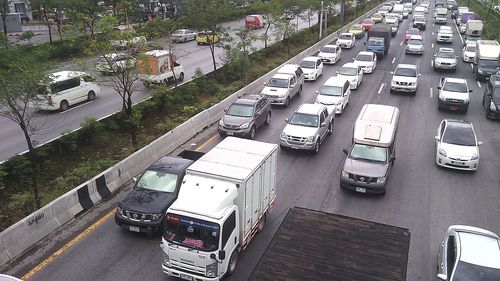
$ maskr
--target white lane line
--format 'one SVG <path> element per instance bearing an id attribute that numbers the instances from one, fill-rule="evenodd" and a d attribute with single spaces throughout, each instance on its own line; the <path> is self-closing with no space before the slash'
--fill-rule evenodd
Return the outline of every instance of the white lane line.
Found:
<path id="1" fill-rule="evenodd" d="M 93 102 L 94 101 L 89 101 L 85 102 L 79 105 L 68 109 L 64 111 L 57 113 L 59 114 L 63 114 L 70 111 L 74 110 L 80 107 L 84 106 Z"/>
<path id="2" fill-rule="evenodd" d="M 380 95 L 385 85 L 385 83 L 382 83 L 379 88 L 378 92 L 376 92 Z"/>
<path id="3" fill-rule="evenodd" d="M 434 32 L 432 32 L 432 36 L 434 36 Z"/>
<path id="4" fill-rule="evenodd" d="M 392 61 L 392 63 L 394 63 L 396 58 L 394 57 Z"/>
<path id="5" fill-rule="evenodd" d="M 405 41 L 401 41 L 400 46 L 402 46 L 404 42 Z"/>
<path id="6" fill-rule="evenodd" d="M 456 28 L 457 32 L 462 43 L 463 45 L 464 43 L 463 38 L 461 34 L 460 33 L 458 25 L 457 26 L 456 21 L 454 21 L 454 24 Z"/>
<path id="7" fill-rule="evenodd" d="M 430 98 L 433 98 L 433 88 L 430 88 Z"/>
<path id="8" fill-rule="evenodd" d="M 431 60 L 430 63 L 431 67 L 433 67 L 433 60 Z"/>
<path id="9" fill-rule="evenodd" d="M 431 47 L 434 48 L 434 43 L 433 44 L 432 42 Z"/>
<path id="10" fill-rule="evenodd" d="M 479 88 L 481 88 L 481 83 L 478 81 L 476 81 Z"/>

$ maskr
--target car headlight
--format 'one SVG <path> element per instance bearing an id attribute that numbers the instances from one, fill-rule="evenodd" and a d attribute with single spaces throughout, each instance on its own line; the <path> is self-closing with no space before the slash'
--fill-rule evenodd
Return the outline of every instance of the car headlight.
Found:
<path id="1" fill-rule="evenodd" d="M 496 107 L 494 103 L 492 102 L 494 101 L 490 101 L 490 108 L 489 106 L 490 110 L 496 111 Z"/>
<path id="2" fill-rule="evenodd" d="M 224 126 L 224 122 L 222 118 L 219 122 L 219 126 L 222 126 L 220 127 Z"/>
<path id="3" fill-rule="evenodd" d="M 249 127 L 249 123 L 245 123 L 239 126 L 240 129 L 245 129 Z"/>
<path id="4" fill-rule="evenodd" d="M 311 136 L 307 138 L 307 142 L 314 142 L 315 137 L 313 136 Z"/>
<path id="5" fill-rule="evenodd" d="M 280 135 L 280 138 L 284 140 L 288 137 L 287 136 L 286 133 L 282 132 Z"/>
<path id="6" fill-rule="evenodd" d="M 444 149 L 440 148 L 439 150 L 439 154 L 445 157 L 447 157 L 446 151 Z"/>
<path id="7" fill-rule="evenodd" d="M 350 177 L 349 176 L 349 173 L 344 170 L 342 170 L 341 173 L 341 177 L 346 178 Z"/>
<path id="8" fill-rule="evenodd" d="M 377 182 L 378 184 L 382 184 L 385 183 L 386 179 L 386 177 L 379 177 L 378 179 L 377 177 Z"/>
<path id="9" fill-rule="evenodd" d="M 152 214 L 152 217 L 151 217 L 153 221 L 156 221 L 160 219 L 162 215 L 161 213 L 159 214 Z"/>
<path id="10" fill-rule="evenodd" d="M 169 263 L 169 256 L 168 255 L 164 253 L 163 258 L 164 263 Z"/>
<path id="11" fill-rule="evenodd" d="M 479 74 L 483 74 L 483 73 L 482 69 L 478 68 L 477 70 Z"/>
<path id="12" fill-rule="evenodd" d="M 340 102 L 335 103 L 335 106 L 340 106 L 342 103 L 342 101 L 338 101 Z"/>
<path id="13" fill-rule="evenodd" d="M 479 156 L 477 153 L 474 153 L 471 158 L 471 160 L 477 160 Z"/>
<path id="14" fill-rule="evenodd" d="M 206 276 L 209 277 L 214 278 L 212 277 L 217 277 L 218 267 L 218 262 L 215 262 L 206 266 Z"/>

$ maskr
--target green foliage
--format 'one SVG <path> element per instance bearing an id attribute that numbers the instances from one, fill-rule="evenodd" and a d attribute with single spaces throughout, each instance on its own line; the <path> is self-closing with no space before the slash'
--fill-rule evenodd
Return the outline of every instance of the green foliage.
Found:
<path id="1" fill-rule="evenodd" d="M 57 140 L 57 149 L 61 155 L 64 154 L 68 152 L 74 152 L 78 150 L 79 139 L 79 135 L 68 132 L 64 132 L 61 137 Z"/>
<path id="2" fill-rule="evenodd" d="M 3 170 L 6 175 L 4 173 L 4 178 L 8 178 L 8 182 L 17 182 L 17 186 L 29 186 L 31 183 L 31 177 L 32 171 L 29 160 L 26 155 L 20 155 L 11 158 L 3 164 L 4 166 Z"/>
<path id="3" fill-rule="evenodd" d="M 15 193 L 11 196 L 8 204 L 8 208 L 22 213 L 25 216 L 30 214 L 36 210 L 36 207 L 34 203 L 34 198 L 31 192 L 26 191 L 22 191 L 24 192 Z"/>
<path id="4" fill-rule="evenodd" d="M 25 40 L 29 42 L 30 42 L 30 40 L 36 35 L 31 31 L 25 31 L 27 32 L 23 32 L 19 37 L 20 40 Z"/>
<path id="5" fill-rule="evenodd" d="M 55 183 L 55 188 L 61 190 L 68 190 L 69 188 L 73 188 L 83 183 L 114 164 L 114 161 L 107 159 L 100 159 L 87 163 L 81 163 L 67 172 L 62 176 L 56 178 Z"/>
<path id="6" fill-rule="evenodd" d="M 84 121 L 80 124 L 81 127 L 79 131 L 78 130 L 79 137 L 85 144 L 90 145 L 97 134 L 101 132 L 104 126 L 101 122 L 97 121 L 97 119 L 93 117 L 86 117 Z"/>
<path id="7" fill-rule="evenodd" d="M 154 125 L 155 129 L 159 131 L 162 134 L 164 134 L 170 131 L 175 128 L 178 124 L 176 123 L 172 120 L 168 120 L 165 122 L 158 123 Z"/>

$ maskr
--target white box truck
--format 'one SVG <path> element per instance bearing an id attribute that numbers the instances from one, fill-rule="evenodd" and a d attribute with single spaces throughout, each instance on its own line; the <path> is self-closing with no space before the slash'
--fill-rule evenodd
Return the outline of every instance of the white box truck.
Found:
<path id="1" fill-rule="evenodd" d="M 500 71 L 500 45 L 498 41 L 494 40 L 476 40 L 476 55 L 473 64 L 473 74 L 476 80 L 484 80 L 488 79 L 490 75 L 495 74 Z"/>
<path id="2" fill-rule="evenodd" d="M 173 81 L 175 79 L 181 82 L 184 80 L 184 70 L 182 65 L 175 61 L 171 53 L 166 50 L 152 50 L 142 54 L 138 57 L 137 70 L 138 75 L 144 86 L 147 87 L 152 84 L 160 84 L 162 83 L 166 85 L 169 81 Z"/>
<path id="3" fill-rule="evenodd" d="M 466 24 L 466 29 L 464 39 L 464 44 L 472 44 L 481 39 L 483 28 L 483 22 L 480 20 L 469 20 Z"/>
<path id="4" fill-rule="evenodd" d="M 223 276 L 232 274 L 236 267 L 239 253 L 244 250 L 255 234 L 263 229 L 267 213 L 274 204 L 276 196 L 277 145 L 233 137 L 228 137 L 187 168 L 177 200 L 168 208 L 165 218 L 165 227 L 161 244 L 164 254 L 162 269 L 168 275 L 187 280 L 205 281 L 220 280 Z"/>

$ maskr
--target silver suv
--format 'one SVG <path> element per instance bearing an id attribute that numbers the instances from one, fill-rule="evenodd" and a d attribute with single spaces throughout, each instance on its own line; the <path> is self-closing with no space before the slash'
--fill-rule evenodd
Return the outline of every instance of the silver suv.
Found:
<path id="1" fill-rule="evenodd" d="M 453 48 L 439 48 L 438 52 L 435 54 L 433 64 L 433 69 L 435 70 L 439 69 L 456 71 L 457 65 L 457 57 Z"/>
<path id="2" fill-rule="evenodd" d="M 288 106 L 291 99 L 296 95 L 300 95 L 302 90 L 302 84 L 297 79 L 295 75 L 291 74 L 284 74 L 278 73 L 273 76 L 269 81 L 265 83 L 265 87 L 260 93 L 268 97 L 272 104 L 278 104 Z"/>
<path id="3" fill-rule="evenodd" d="M 406 64 L 398 64 L 395 70 L 390 72 L 393 76 L 391 82 L 390 92 L 410 92 L 416 95 L 418 84 L 418 77 L 422 74 L 420 74 L 416 65 Z"/>
<path id="4" fill-rule="evenodd" d="M 249 95 L 235 101 L 225 112 L 218 125 L 218 131 L 221 136 L 225 137 L 226 135 L 247 137 L 254 140 L 256 130 L 263 125 L 269 125 L 271 118 L 271 104 L 267 97 L 260 95 Z"/>
<path id="5" fill-rule="evenodd" d="M 329 114 L 326 106 L 321 104 L 312 104 L 304 103 L 295 111 L 290 119 L 284 119 L 287 123 L 280 136 L 280 147 L 283 149 L 289 148 L 293 149 L 310 150 L 315 154 L 318 153 L 321 144 L 328 135 L 332 134 L 334 123 L 334 114 Z"/>
<path id="6" fill-rule="evenodd" d="M 447 229 L 443 240 L 439 246 L 439 250 L 437 263 L 438 272 L 437 276 L 439 280 L 457 281 L 462 280 L 500 280 L 500 240 L 497 234 L 490 231 L 476 227 L 461 225 L 452 225 Z"/>

